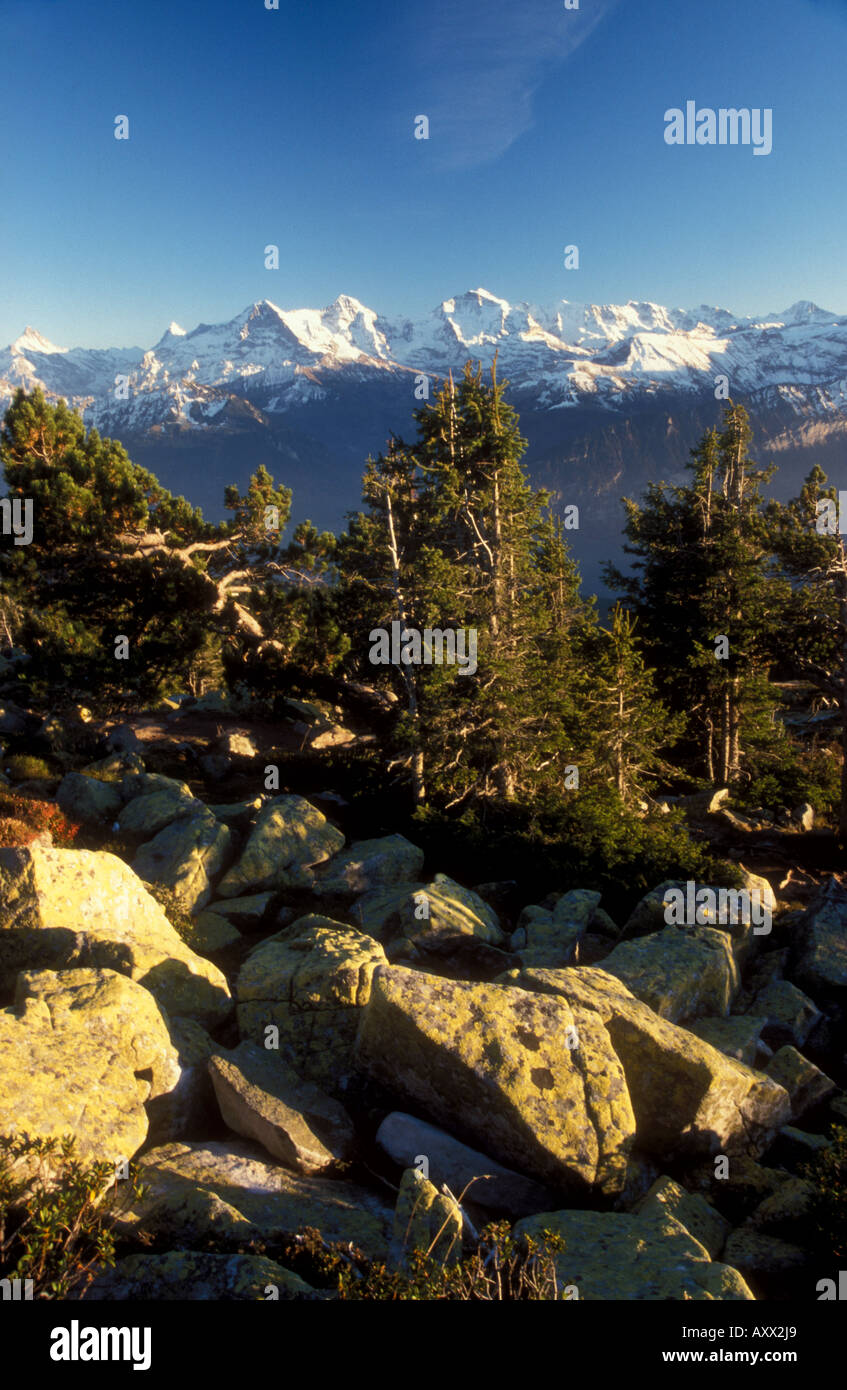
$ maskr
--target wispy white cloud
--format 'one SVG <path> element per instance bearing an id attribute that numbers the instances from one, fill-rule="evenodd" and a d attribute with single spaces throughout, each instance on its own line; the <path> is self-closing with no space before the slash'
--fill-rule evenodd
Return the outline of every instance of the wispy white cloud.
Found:
<path id="1" fill-rule="evenodd" d="M 506 151 L 534 123 L 533 100 L 539 85 L 566 62 L 619 0 L 582 0 L 578 10 L 565 9 L 560 0 L 456 0 L 437 0 L 427 11 L 427 32 L 420 49 L 420 90 L 429 96 L 419 110 L 430 117 L 434 157 L 443 168 L 466 168 L 490 162 Z"/>

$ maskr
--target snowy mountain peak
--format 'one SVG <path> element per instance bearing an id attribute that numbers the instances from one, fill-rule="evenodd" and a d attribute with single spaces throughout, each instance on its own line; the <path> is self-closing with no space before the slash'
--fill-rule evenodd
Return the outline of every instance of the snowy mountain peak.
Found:
<path id="1" fill-rule="evenodd" d="M 181 327 L 176 321 L 171 321 L 165 334 L 174 337 L 181 337 L 186 336 L 186 330 Z"/>
<path id="2" fill-rule="evenodd" d="M 807 300 L 798 300 L 787 309 L 772 317 L 785 324 L 798 324 L 814 322 L 819 323 L 831 323 L 837 321 L 838 316 L 832 314 L 811 301 Z"/>
<path id="3" fill-rule="evenodd" d="M 23 332 L 10 346 L 10 351 L 14 354 L 25 354 L 30 352 L 39 353 L 66 353 L 68 349 L 56 346 L 49 341 L 37 330 L 28 325 Z"/>

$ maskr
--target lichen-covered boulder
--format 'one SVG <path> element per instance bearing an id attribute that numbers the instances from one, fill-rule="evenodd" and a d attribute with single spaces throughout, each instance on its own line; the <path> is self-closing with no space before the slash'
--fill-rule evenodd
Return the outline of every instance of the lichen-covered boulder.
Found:
<path id="1" fill-rule="evenodd" d="M 214 1025 L 231 1011 L 229 989 L 220 970 L 187 947 L 131 868 L 109 853 L 32 846 L 24 850 L 0 849 L 0 988 L 10 990 L 19 971 L 47 967 L 89 966 L 115 970 L 146 987 L 171 1017 L 184 1016 Z"/>
<path id="2" fill-rule="evenodd" d="M 724 1018 L 707 1017 L 695 1020 L 687 1025 L 691 1032 L 720 1051 L 750 1066 L 755 1066 L 762 1057 L 766 1059 L 771 1050 L 762 1042 L 761 1034 L 767 1023 L 766 1017 L 746 1015 Z"/>
<path id="3" fill-rule="evenodd" d="M 194 1244 L 216 1235 L 229 1238 L 275 1240 L 308 1227 L 318 1228 L 326 1242 L 354 1242 L 369 1259 L 386 1260 L 393 1221 L 393 1211 L 367 1189 L 343 1180 L 300 1175 L 268 1160 L 260 1148 L 243 1140 L 169 1144 L 146 1152 L 139 1161 L 141 1178 L 146 1191 L 119 1219 L 116 1226 L 123 1232 L 161 1234 L 179 1243 Z"/>
<path id="4" fill-rule="evenodd" d="M 835 1082 L 791 1045 L 786 1045 L 778 1050 L 767 1062 L 765 1070 L 777 1083 L 785 1088 L 791 1098 L 791 1118 L 796 1120 L 818 1104 L 836 1093 L 838 1088 Z"/>
<path id="5" fill-rule="evenodd" d="M 517 951 L 524 966 L 541 968 L 561 968 L 577 961 L 579 948 L 598 908 L 601 896 L 599 892 L 587 890 L 573 890 L 562 895 L 551 910 L 536 906 L 524 909 L 518 920 L 518 929 L 526 932 L 526 944 Z"/>
<path id="6" fill-rule="evenodd" d="M 666 1157 L 673 1154 L 746 1152 L 755 1156 L 764 1152 L 791 1111 L 787 1092 L 769 1077 L 716 1050 L 689 1031 L 667 1021 L 639 1000 L 604 968 L 582 967 L 562 970 L 524 970 L 513 975 L 515 986 L 560 995 L 572 1005 L 595 1011 L 603 1021 L 616 1054 L 622 1064 L 637 1123 L 637 1144 L 646 1152 Z"/>
<path id="7" fill-rule="evenodd" d="M 773 978 L 756 993 L 749 1012 L 762 1017 L 767 1034 L 775 1046 L 787 1042 L 801 1049 L 822 1016 L 821 1011 L 809 996 L 788 980 Z"/>
<path id="8" fill-rule="evenodd" d="M 803 1276 L 814 1266 L 813 1257 L 804 1249 L 749 1226 L 742 1226 L 731 1233 L 726 1242 L 724 1256 L 752 1285 L 761 1297 L 778 1290 L 784 1296 L 785 1292 L 798 1296 Z M 808 1279 L 808 1288 L 814 1280 Z"/>
<path id="9" fill-rule="evenodd" d="M 239 859 L 218 884 L 217 890 L 219 897 L 237 897 L 267 889 L 305 884 L 304 872 L 339 852 L 344 846 L 344 835 L 327 822 L 323 814 L 302 797 L 288 794 L 277 797 L 265 804 L 258 816 L 254 827 Z"/>
<path id="10" fill-rule="evenodd" d="M 350 913 L 363 930 L 385 942 L 400 936 L 412 941 L 421 940 L 425 943 L 437 937 L 473 936 L 487 944 L 499 947 L 505 940 L 496 912 L 475 892 L 462 886 L 447 876 L 439 872 L 429 884 L 410 882 L 371 891 L 358 899 Z"/>
<path id="11" fill-rule="evenodd" d="M 653 1183 L 647 1193 L 632 1208 L 634 1215 L 663 1211 L 671 1214 L 708 1252 L 711 1259 L 718 1259 L 731 1229 L 731 1223 L 724 1217 L 699 1193 L 688 1192 L 670 1177 L 665 1174 Z"/>
<path id="12" fill-rule="evenodd" d="M 802 945 L 794 974 L 797 983 L 817 998 L 833 998 L 842 1002 L 847 992 L 847 894 L 831 881 L 828 889 L 810 907 L 804 924 Z"/>
<path id="13" fill-rule="evenodd" d="M 389 965 L 376 972 L 357 1041 L 358 1063 L 369 1075 L 472 1143 L 483 1144 L 495 1159 L 544 1182 L 585 1191 L 591 1186 L 610 1193 L 619 1190 L 625 1178 L 627 1153 L 634 1134 L 634 1119 L 621 1067 L 597 1013 L 517 990 L 445 979 Z"/>
<path id="14" fill-rule="evenodd" d="M 301 1075 L 334 1093 L 346 1088 L 352 1067 L 351 1052 L 361 1012 L 369 1000 L 373 973 L 386 959 L 383 949 L 374 939 L 330 919 L 310 914 L 255 947 L 243 964 L 236 985 L 238 1027 L 242 1038 L 266 1046 L 268 1028 L 277 1028 L 279 1051 Z"/>
<path id="15" fill-rule="evenodd" d="M 148 1135 L 148 1116 L 144 1103 L 173 1089 L 180 1077 L 179 1061 L 161 1011 L 152 996 L 141 986 L 110 970 L 81 970 L 25 972 L 18 977 L 15 1005 L 0 1012 L 0 1136 L 27 1134 L 37 1138 L 74 1138 L 77 1158 L 115 1163 L 133 1156 Z"/>
<path id="16" fill-rule="evenodd" d="M 662 1017 L 674 1022 L 689 1020 L 705 1015 L 727 1016 L 741 981 L 728 934 L 710 927 L 671 927 L 637 940 L 619 943 L 603 962 L 603 969 L 618 978 L 641 1000 Z"/>
<path id="17" fill-rule="evenodd" d="M 229 1128 L 246 1138 L 255 1140 L 270 1154 L 288 1167 L 303 1173 L 317 1173 L 349 1158 L 353 1148 L 354 1132 L 351 1120 L 339 1103 L 299 1076 L 275 1050 L 263 1048 L 249 1042 L 243 1042 L 229 1054 L 219 1051 L 209 1061 L 209 1070 L 222 1117 Z"/>
<path id="18" fill-rule="evenodd" d="M 211 897 L 213 879 L 220 871 L 228 855 L 231 837 L 230 827 L 220 824 L 202 803 L 197 803 L 201 808 L 197 813 L 172 821 L 139 850 L 133 861 L 133 867 L 141 878 L 149 882 L 158 882 L 171 889 L 186 910 L 195 912 L 204 907 Z"/>
<path id="19" fill-rule="evenodd" d="M 265 1256 L 176 1250 L 161 1254 L 141 1254 L 124 1257 L 97 1275 L 85 1293 L 85 1301 L 180 1301 L 287 1300 L 313 1298 L 312 1287 L 294 1273 Z"/>
<path id="20" fill-rule="evenodd" d="M 242 933 L 226 918 L 207 908 L 199 912 L 193 922 L 191 938 L 193 947 L 201 955 L 209 955 L 240 942 Z"/>
<path id="21" fill-rule="evenodd" d="M 68 772 L 59 785 L 56 799 L 61 810 L 68 819 L 79 824 L 92 825 L 112 824 L 122 805 L 122 798 L 115 786 L 91 776 L 76 772 Z"/>
<path id="22" fill-rule="evenodd" d="M 128 801 L 119 814 L 117 820 L 120 831 L 150 839 L 174 821 L 203 812 L 206 808 L 185 788 L 177 785 L 147 792 Z"/>
<path id="23" fill-rule="evenodd" d="M 669 1211 L 650 1210 L 641 1214 L 586 1211 L 560 1211 L 544 1213 L 521 1220 L 514 1229 L 515 1236 L 529 1235 L 539 1241 L 545 1228 L 564 1238 L 564 1249 L 554 1257 L 560 1289 L 575 1286 L 580 1301 L 618 1301 L 690 1300 L 752 1301 L 754 1296 L 742 1276 L 730 1265 L 711 1261 L 707 1250 Z"/>
<path id="24" fill-rule="evenodd" d="M 318 895 L 354 896 L 379 888 L 416 879 L 423 865 L 424 852 L 403 836 L 396 834 L 391 836 L 355 842 L 335 856 L 316 876 L 314 892 Z"/>

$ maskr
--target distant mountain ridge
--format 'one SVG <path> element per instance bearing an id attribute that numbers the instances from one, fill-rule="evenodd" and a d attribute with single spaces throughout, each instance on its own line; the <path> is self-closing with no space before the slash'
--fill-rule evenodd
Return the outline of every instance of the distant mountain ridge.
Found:
<path id="1" fill-rule="evenodd" d="M 745 318 L 721 308 L 672 309 L 649 302 L 598 305 L 559 300 L 549 306 L 513 304 L 481 288 L 447 299 L 424 318 L 386 318 L 349 295 L 341 295 L 325 309 L 284 310 L 267 299 L 255 302 L 228 322 L 185 329 L 172 322 L 152 348 L 59 348 L 30 326 L 0 354 L 0 405 L 4 408 L 18 386 L 64 397 L 103 433 L 122 440 L 134 458 L 155 470 L 166 484 L 220 517 L 224 484 L 243 481 L 260 461 L 295 491 L 295 513 L 335 527 L 356 503 L 365 456 L 382 448 L 391 430 L 414 437 L 413 410 L 420 407 L 421 374 L 435 382 L 471 358 L 489 365 L 495 353 L 530 446 L 526 459 L 536 481 L 550 488 L 556 500 L 581 502 L 596 542 L 607 537 L 607 554 L 617 549 L 622 494 L 637 494 L 651 479 L 680 477 L 688 450 L 721 413 L 714 382 L 725 375 L 732 398 L 745 402 L 757 428 L 756 448 L 781 463 L 780 491 L 789 490 L 817 457 L 834 476 L 841 466 L 847 428 L 847 318 L 801 300 L 782 312 Z M 123 400 L 115 378 L 126 378 Z"/>

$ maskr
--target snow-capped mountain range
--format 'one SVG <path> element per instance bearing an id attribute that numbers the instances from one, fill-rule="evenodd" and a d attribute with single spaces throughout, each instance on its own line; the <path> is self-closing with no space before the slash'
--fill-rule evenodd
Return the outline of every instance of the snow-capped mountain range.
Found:
<path id="1" fill-rule="evenodd" d="M 267 299 L 254 303 L 228 322 L 185 330 L 173 322 L 152 348 L 85 349 L 56 347 L 31 327 L 0 353 L 0 402 L 6 402 L 18 386 L 42 388 L 84 410 L 89 423 L 135 431 L 155 424 L 212 425 L 231 394 L 249 398 L 261 387 L 263 412 L 280 413 L 321 397 L 320 373 L 354 367 L 404 373 L 443 375 L 470 357 L 489 363 L 496 349 L 500 370 L 518 391 L 532 390 L 540 408 L 559 409 L 592 402 L 617 409 L 632 398 L 664 392 L 700 393 L 712 387 L 717 374 L 727 375 L 734 397 L 771 389 L 804 407 L 814 400 L 822 411 L 847 405 L 847 319 L 804 300 L 779 313 L 742 318 L 720 308 L 670 309 L 647 301 L 601 306 L 561 300 L 549 306 L 511 303 L 479 288 L 443 302 L 424 319 L 387 319 L 345 294 L 324 309 L 283 310 Z M 129 377 L 125 401 L 116 394 L 116 377 Z"/>
<path id="2" fill-rule="evenodd" d="M 294 515 L 336 528 L 358 503 L 364 459 L 383 448 L 390 432 L 414 439 L 413 411 L 421 407 L 422 375 L 430 378 L 430 395 L 448 371 L 458 372 L 469 358 L 489 365 L 495 352 L 529 446 L 525 460 L 535 481 L 549 489 L 554 500 L 579 501 L 583 514 L 581 545 L 588 546 L 593 526 L 595 554 L 613 554 L 619 542 L 623 495 L 636 496 L 654 479 L 680 480 L 691 447 L 721 418 L 715 378 L 725 377 L 728 394 L 746 405 L 753 419 L 755 456 L 780 464 L 776 491 L 788 495 L 816 460 L 841 487 L 847 486 L 847 318 L 803 300 L 780 312 L 745 318 L 720 308 L 671 309 L 650 302 L 598 305 L 560 300 L 548 306 L 509 302 L 481 288 L 444 301 L 423 319 L 387 318 L 344 294 L 326 308 L 285 310 L 267 300 L 257 301 L 228 322 L 186 330 L 174 322 L 151 348 L 93 349 L 58 347 L 30 326 L 0 354 L 0 411 L 19 386 L 66 399 L 103 433 L 121 440 L 135 460 L 218 519 L 227 482 L 243 483 L 260 462 L 294 491 Z"/>

